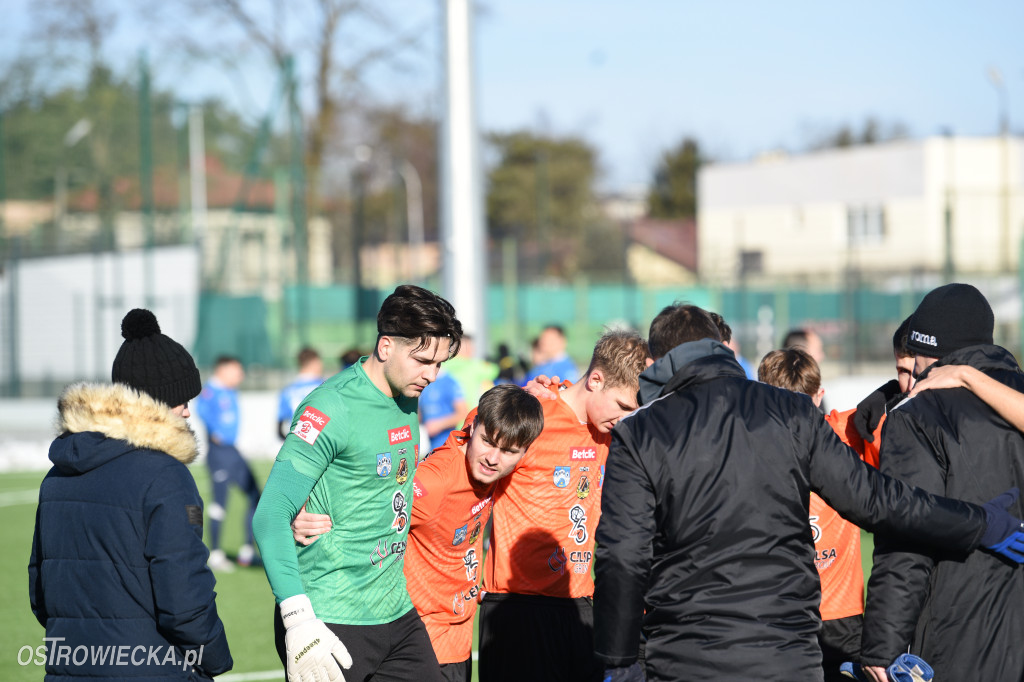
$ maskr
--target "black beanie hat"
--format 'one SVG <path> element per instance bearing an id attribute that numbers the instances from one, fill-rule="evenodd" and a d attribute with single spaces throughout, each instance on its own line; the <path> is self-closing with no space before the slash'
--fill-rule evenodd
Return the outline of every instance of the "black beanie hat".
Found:
<path id="1" fill-rule="evenodd" d="M 133 309 L 123 319 L 121 327 L 124 340 L 112 365 L 112 382 L 125 384 L 147 394 L 171 407 L 184 404 L 196 397 L 202 390 L 200 375 L 193 358 L 183 346 L 161 333 L 156 317 L 151 311 L 143 309 Z"/>
<path id="2" fill-rule="evenodd" d="M 991 307 L 979 290 L 969 284 L 953 283 L 935 289 L 928 293 L 911 317 L 907 348 L 913 354 L 941 358 L 952 352 L 969 346 L 993 343 L 994 317 Z"/>
<path id="3" fill-rule="evenodd" d="M 902 354 L 907 350 L 906 347 L 909 336 L 910 325 L 912 317 L 912 315 L 905 319 L 894 333 L 893 338 L 893 346 L 894 352 L 898 355 Z"/>

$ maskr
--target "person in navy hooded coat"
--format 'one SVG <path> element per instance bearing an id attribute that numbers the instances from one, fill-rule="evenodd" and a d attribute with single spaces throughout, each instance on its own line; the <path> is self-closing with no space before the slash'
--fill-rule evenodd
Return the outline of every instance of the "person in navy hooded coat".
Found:
<path id="1" fill-rule="evenodd" d="M 189 403 L 202 389 L 195 361 L 182 346 L 161 333 L 155 316 L 148 310 L 134 309 L 121 322 L 124 341 L 112 366 L 112 384 L 77 384 L 67 387 L 58 400 L 60 434 L 48 450 L 53 466 L 41 484 L 29 568 L 30 607 L 49 638 L 45 664 L 47 680 L 115 678 L 146 682 L 160 680 L 205 680 L 231 669 L 233 664 L 223 626 L 215 607 L 214 576 L 206 564 L 208 552 L 202 540 L 203 504 L 187 465 L 197 456 L 197 441 L 186 421 Z"/>

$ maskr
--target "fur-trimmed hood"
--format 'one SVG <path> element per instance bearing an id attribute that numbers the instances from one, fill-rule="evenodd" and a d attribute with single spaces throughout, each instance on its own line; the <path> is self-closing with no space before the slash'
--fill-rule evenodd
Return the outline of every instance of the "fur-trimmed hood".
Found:
<path id="1" fill-rule="evenodd" d="M 128 451 L 143 448 L 164 452 L 184 464 L 190 464 L 198 454 L 197 439 L 185 419 L 174 414 L 171 408 L 147 395 L 122 384 L 98 384 L 78 383 L 65 388 L 58 401 L 58 431 L 62 434 L 50 449 L 50 459 L 59 467 L 80 471 L 87 471 Z M 72 434 L 100 434 L 102 438 L 80 438 Z M 108 441 L 104 447 L 98 447 L 104 441 Z M 121 441 L 117 445 L 109 441 Z"/>

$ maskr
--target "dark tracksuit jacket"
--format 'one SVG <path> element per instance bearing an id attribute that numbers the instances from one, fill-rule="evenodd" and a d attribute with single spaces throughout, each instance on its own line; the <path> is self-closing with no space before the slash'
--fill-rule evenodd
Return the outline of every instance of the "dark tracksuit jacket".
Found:
<path id="1" fill-rule="evenodd" d="M 50 646 L 70 648 L 71 656 L 47 653 L 46 680 L 114 678 L 145 682 L 172 680 L 203 680 L 231 669 L 232 663 L 224 630 L 216 611 L 213 574 L 206 565 L 208 552 L 202 540 L 202 501 L 187 465 L 197 454 L 195 438 L 186 422 L 157 401 L 121 385 L 76 385 L 68 388 L 59 400 L 61 434 L 51 445 L 49 455 L 54 465 L 41 484 L 29 569 L 29 591 L 32 610 L 49 637 L 64 639 Z M 186 665 L 187 654 L 197 665 Z"/>
<path id="2" fill-rule="evenodd" d="M 635 661 L 642 628 L 646 638 L 647 680 L 822 680 L 821 653 L 818 643 L 820 589 L 808 516 L 809 494 L 812 490 L 849 520 L 870 529 L 914 534 L 918 539 L 966 550 L 976 547 L 986 525 L 982 508 L 926 494 L 878 473 L 841 442 L 807 396 L 747 380 L 730 350 L 707 339 L 677 347 L 641 375 L 641 408 L 616 425 L 606 470 L 601 517 L 596 536 L 595 650 L 611 667 Z"/>
<path id="3" fill-rule="evenodd" d="M 994 554 L 934 549 L 896 537 L 877 535 L 862 640 L 862 661 L 874 665 L 886 665 L 908 648 L 933 666 L 937 680 L 971 680 L 1016 681 L 1024 679 L 1024 574 L 1019 566 Z M 1024 436 L 966 388 L 925 391 L 889 412 L 884 428 L 880 455 L 881 471 L 934 493 L 984 504 L 1012 486 L 1024 487 Z M 970 365 L 1018 391 L 1024 391 L 1024 378 L 1012 354 L 996 345 L 968 346 L 945 356 L 936 365 Z M 1019 500 L 1009 511 L 1020 518 L 1024 507 Z"/>

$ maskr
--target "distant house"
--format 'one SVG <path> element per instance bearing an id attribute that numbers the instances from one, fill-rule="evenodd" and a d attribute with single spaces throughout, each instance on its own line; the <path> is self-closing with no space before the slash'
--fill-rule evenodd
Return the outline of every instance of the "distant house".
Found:
<path id="1" fill-rule="evenodd" d="M 697 223 L 691 219 L 662 219 L 640 218 L 633 221 L 627 229 L 630 240 L 627 255 L 627 260 L 632 279 L 640 285 L 653 286 L 695 284 L 698 261 Z"/>
<path id="2" fill-rule="evenodd" d="M 829 150 L 791 156 L 777 154 L 749 162 L 712 164 L 702 168 L 699 175 L 698 258 L 697 269 L 703 283 L 731 285 L 741 278 L 751 281 L 785 278 L 817 284 L 833 284 L 847 272 L 886 274 L 942 273 L 950 258 L 957 274 L 991 275 L 1016 271 L 1024 226 L 1024 141 L 1020 138 L 931 137 L 924 139 Z"/>
<path id="3" fill-rule="evenodd" d="M 153 199 L 155 243 L 164 244 L 198 241 L 202 249 L 202 273 L 206 286 L 228 293 L 255 293 L 274 299 L 278 298 L 283 285 L 297 281 L 295 247 L 296 237 L 288 208 L 290 188 L 286 181 L 277 182 L 260 178 L 246 180 L 242 175 L 228 169 L 216 157 L 206 157 L 206 206 L 205 225 L 192 225 L 187 181 L 182 181 L 173 168 L 158 168 L 154 174 Z M 114 185 L 116 212 L 113 241 L 119 250 L 142 248 L 145 243 L 145 228 L 139 178 L 118 178 Z M 71 195 L 61 231 L 63 240 L 93 245 L 102 229 L 97 190 L 91 187 Z M 330 284 L 333 274 L 330 224 L 324 217 L 310 217 L 307 222 L 306 244 L 308 251 L 306 282 L 313 284 Z"/>

